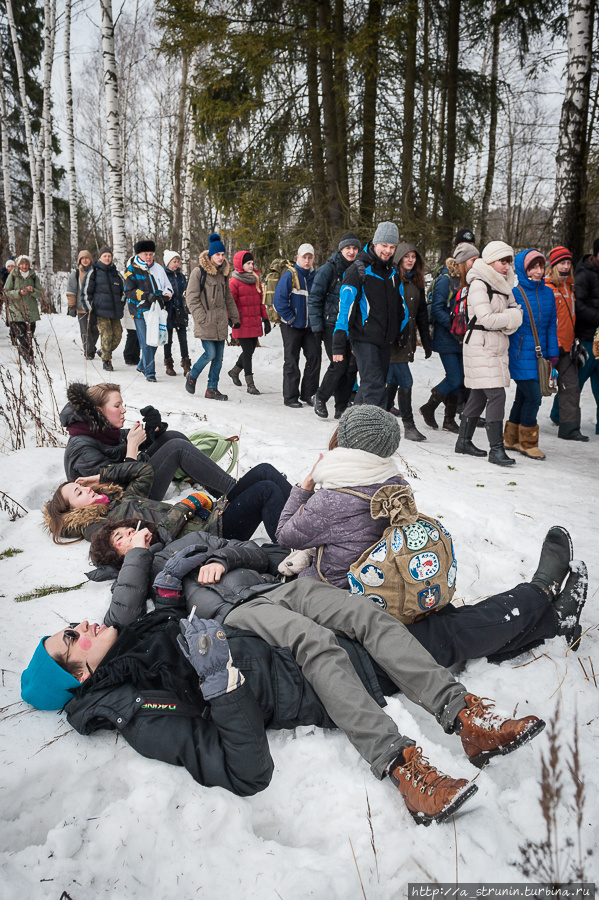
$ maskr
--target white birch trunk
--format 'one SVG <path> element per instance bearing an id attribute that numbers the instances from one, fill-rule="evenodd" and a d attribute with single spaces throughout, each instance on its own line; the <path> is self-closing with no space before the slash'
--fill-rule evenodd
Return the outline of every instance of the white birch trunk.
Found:
<path id="1" fill-rule="evenodd" d="M 9 248 L 10 255 L 16 254 L 16 243 L 14 221 L 12 206 L 12 196 L 10 170 L 9 143 L 8 130 L 6 126 L 7 114 L 3 73 L 3 68 L 0 64 L 0 132 L 2 159 L 4 201 Z M 2 37 L 0 32 L 0 58 L 3 58 Z"/>
<path id="2" fill-rule="evenodd" d="M 183 273 L 188 277 L 191 266 L 190 252 L 191 236 L 191 203 L 193 188 L 193 181 L 192 168 L 197 142 L 195 116 L 193 105 L 190 103 L 189 130 L 186 155 L 185 182 L 182 204 L 181 241 L 181 265 Z M 200 59 L 199 50 L 194 53 L 191 63 L 189 78 L 189 84 L 193 89 L 196 85 Z"/>
<path id="3" fill-rule="evenodd" d="M 51 82 L 53 59 L 56 0 L 44 0 L 44 73 L 43 106 L 44 156 L 44 205 L 45 265 L 44 269 L 46 294 L 48 302 L 52 304 L 53 256 L 53 222 L 52 147 L 51 90 Z"/>
<path id="4" fill-rule="evenodd" d="M 72 0 L 65 0 L 65 25 L 64 48 L 65 98 L 67 133 L 67 163 L 69 186 L 70 234 L 71 267 L 75 269 L 77 265 L 78 247 L 77 191 L 77 185 L 75 165 L 75 150 L 73 104 L 70 51 L 71 47 L 71 10 Z"/>
<path id="5" fill-rule="evenodd" d="M 102 12 L 102 45 L 104 76 L 106 111 L 106 154 L 108 161 L 111 217 L 112 223 L 113 254 L 115 263 L 120 267 L 124 266 L 126 259 L 126 242 L 120 125 L 118 93 L 118 83 L 114 44 L 114 29 L 112 13 L 112 0 L 100 0 Z"/>
<path id="6" fill-rule="evenodd" d="M 24 72 L 12 6 L 12 0 L 6 0 L 6 8 L 17 69 L 23 118 L 25 129 L 33 194 L 33 200 L 38 239 L 40 270 L 45 271 L 45 250 L 44 223 L 40 192 L 40 188 L 36 164 L 30 118 L 25 87 Z"/>
<path id="7" fill-rule="evenodd" d="M 592 37 L 593 0 L 568 0 L 568 54 L 566 90 L 561 113 L 558 150 L 556 156 L 556 186 L 553 237 L 554 243 L 566 245 L 577 259 L 584 250 L 585 211 L 584 192 L 587 159 L 586 132 L 592 59 Z"/>

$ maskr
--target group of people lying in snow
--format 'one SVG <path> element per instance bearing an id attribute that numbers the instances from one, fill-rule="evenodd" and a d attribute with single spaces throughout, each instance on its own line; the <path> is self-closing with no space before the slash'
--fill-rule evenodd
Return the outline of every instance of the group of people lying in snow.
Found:
<path id="1" fill-rule="evenodd" d="M 517 719 L 503 717 L 447 670 L 474 658 L 504 661 L 560 635 L 577 647 L 587 586 L 585 563 L 573 560 L 569 532 L 555 525 L 545 537 L 537 569 L 531 580 L 470 606 L 445 605 L 404 624 L 387 611 L 381 598 L 347 591 L 349 568 L 374 544 L 379 549 L 393 516 L 371 515 L 380 488 L 409 492 L 393 458 L 401 437 L 396 417 L 374 406 L 353 406 L 343 414 L 329 446 L 300 486 L 292 486 L 271 464 L 258 465 L 236 482 L 179 433 L 167 430 L 154 409 L 146 415 L 146 426 L 122 430 L 126 410 L 117 384 L 71 385 L 61 420 L 71 435 L 64 455 L 67 478 L 44 508 L 46 523 L 56 542 L 88 538 L 98 578 L 114 578 L 111 601 L 102 625 L 81 621 L 42 639 L 21 679 L 22 699 L 40 709 L 65 709 L 69 723 L 82 735 L 113 727 L 142 755 L 185 767 L 197 782 L 249 796 L 267 787 L 274 771 L 265 730 L 310 725 L 341 728 L 378 779 L 390 777 L 417 823 L 443 822 L 477 791 L 475 783 L 440 773 L 384 711 L 385 697 L 400 692 L 432 714 L 446 733 L 456 733 L 469 760 L 479 768 L 494 756 L 509 754 L 539 734 L 546 724 L 533 714 Z M 175 504 L 161 502 L 178 467 L 212 496 L 196 491 Z M 262 522 L 271 542 L 261 546 L 249 539 Z M 400 542 L 411 532 L 396 527 Z"/>

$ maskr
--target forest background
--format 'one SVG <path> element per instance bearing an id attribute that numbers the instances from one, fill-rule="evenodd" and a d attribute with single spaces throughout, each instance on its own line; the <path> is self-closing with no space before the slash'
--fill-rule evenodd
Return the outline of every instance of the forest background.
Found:
<path id="1" fill-rule="evenodd" d="M 81 246 L 96 252 L 106 242 L 122 265 L 138 237 L 152 236 L 160 248 L 181 249 L 186 268 L 217 229 L 231 251 L 250 246 L 262 267 L 277 255 L 293 256 L 298 242 L 312 241 L 320 264 L 340 233 L 351 227 L 366 241 L 378 220 L 395 220 L 402 236 L 417 243 L 431 265 L 449 250 L 456 227 L 473 227 L 479 244 L 501 237 L 516 248 L 566 243 L 579 257 L 599 231 L 599 19 L 592 0 L 366 0 L 308 0 L 301 4 L 278 0 L 244 0 L 233 5 L 217 0 L 127 0 L 120 4 L 99 0 L 0 0 L 2 59 L 0 90 L 3 176 L 0 198 L 0 254 L 31 252 L 51 293 L 53 272 L 71 267 Z"/>

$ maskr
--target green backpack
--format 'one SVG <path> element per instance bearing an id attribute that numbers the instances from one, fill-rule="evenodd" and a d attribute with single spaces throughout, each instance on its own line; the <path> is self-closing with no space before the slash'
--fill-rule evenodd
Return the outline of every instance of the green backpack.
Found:
<path id="1" fill-rule="evenodd" d="M 239 437 L 235 436 L 228 438 L 223 437 L 217 433 L 209 431 L 198 431 L 188 436 L 193 445 L 203 452 L 211 459 L 215 462 L 219 462 L 227 454 L 229 454 L 229 462 L 226 471 L 228 475 L 233 469 L 237 462 L 238 456 L 238 445 Z M 174 476 L 174 480 L 181 481 L 189 478 L 182 469 L 178 469 Z"/>
<path id="2" fill-rule="evenodd" d="M 275 324 L 281 321 L 280 317 L 274 306 L 274 296 L 279 280 L 286 271 L 291 271 L 293 288 L 300 290 L 299 278 L 297 272 L 293 263 L 286 259 L 278 258 L 271 263 L 263 285 L 264 291 L 264 301 L 267 311 L 268 317 L 271 323 Z"/>

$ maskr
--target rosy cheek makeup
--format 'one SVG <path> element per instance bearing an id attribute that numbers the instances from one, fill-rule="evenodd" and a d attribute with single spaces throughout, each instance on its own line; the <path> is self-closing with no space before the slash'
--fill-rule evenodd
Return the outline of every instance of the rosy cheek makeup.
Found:
<path id="1" fill-rule="evenodd" d="M 87 652 L 91 648 L 92 644 L 90 639 L 82 635 L 79 639 L 79 645 L 82 651 Z"/>

